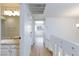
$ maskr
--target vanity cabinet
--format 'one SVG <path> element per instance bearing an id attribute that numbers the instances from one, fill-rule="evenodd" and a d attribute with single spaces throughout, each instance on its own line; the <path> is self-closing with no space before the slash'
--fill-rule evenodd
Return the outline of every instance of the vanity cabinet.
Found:
<path id="1" fill-rule="evenodd" d="M 19 45 L 17 44 L 2 44 L 1 47 L 1 56 L 18 56 L 19 54 Z"/>

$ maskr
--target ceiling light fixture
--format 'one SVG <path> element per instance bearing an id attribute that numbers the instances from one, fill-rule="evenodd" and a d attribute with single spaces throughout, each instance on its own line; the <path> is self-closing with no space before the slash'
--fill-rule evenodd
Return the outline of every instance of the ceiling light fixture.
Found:
<path id="1" fill-rule="evenodd" d="M 76 24 L 76 27 L 79 28 L 79 24 Z"/>
<path id="2" fill-rule="evenodd" d="M 9 16 L 20 16 L 20 12 L 19 11 L 15 11 L 7 10 L 8 11 L 4 11 L 4 15 Z"/>

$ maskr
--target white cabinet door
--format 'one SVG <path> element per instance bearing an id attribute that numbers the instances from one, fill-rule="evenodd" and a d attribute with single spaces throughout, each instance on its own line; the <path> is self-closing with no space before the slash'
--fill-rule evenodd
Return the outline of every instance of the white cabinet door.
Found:
<path id="1" fill-rule="evenodd" d="M 1 55 L 4 56 L 9 56 L 9 46 L 7 45 L 1 45 Z"/>
<path id="2" fill-rule="evenodd" d="M 1 51 L 1 56 L 9 56 L 9 50 L 6 48 L 2 48 Z"/>
<path id="3" fill-rule="evenodd" d="M 15 48 L 13 49 L 12 47 L 11 51 L 10 55 L 11 53 L 11 56 L 16 56 L 17 54 L 17 52 Z"/>
<path id="4" fill-rule="evenodd" d="M 19 47 L 16 45 L 2 45 L 1 48 L 1 55 L 4 56 L 17 56 L 18 55 Z"/>

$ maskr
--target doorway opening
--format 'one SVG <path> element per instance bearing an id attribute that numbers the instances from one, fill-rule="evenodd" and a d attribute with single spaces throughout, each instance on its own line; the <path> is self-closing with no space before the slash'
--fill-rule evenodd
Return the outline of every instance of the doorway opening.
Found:
<path id="1" fill-rule="evenodd" d="M 35 21 L 35 42 L 38 46 L 39 43 L 39 45 L 43 45 L 44 41 L 44 21 Z"/>

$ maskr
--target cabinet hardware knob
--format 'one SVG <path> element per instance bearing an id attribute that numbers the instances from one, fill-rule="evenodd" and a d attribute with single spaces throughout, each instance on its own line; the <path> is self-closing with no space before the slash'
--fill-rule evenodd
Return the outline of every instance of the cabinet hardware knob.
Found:
<path id="1" fill-rule="evenodd" d="M 74 56 L 74 54 L 71 55 Z"/>
<path id="2" fill-rule="evenodd" d="M 74 49 L 74 47 L 71 48 Z"/>

